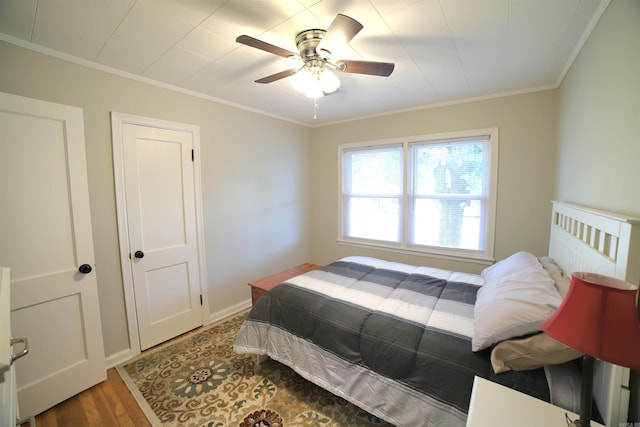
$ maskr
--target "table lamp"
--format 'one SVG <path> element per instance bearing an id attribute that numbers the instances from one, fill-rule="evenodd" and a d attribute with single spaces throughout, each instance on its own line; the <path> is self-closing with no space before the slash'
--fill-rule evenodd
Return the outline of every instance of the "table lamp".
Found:
<path id="1" fill-rule="evenodd" d="M 577 272 L 572 274 L 569 290 L 560 306 L 549 319 L 542 323 L 542 330 L 555 339 L 583 353 L 583 370 L 579 427 L 589 427 L 591 418 L 594 365 L 596 359 L 633 369 L 640 369 L 640 325 L 637 304 L 638 287 L 621 280 L 593 273 Z"/>

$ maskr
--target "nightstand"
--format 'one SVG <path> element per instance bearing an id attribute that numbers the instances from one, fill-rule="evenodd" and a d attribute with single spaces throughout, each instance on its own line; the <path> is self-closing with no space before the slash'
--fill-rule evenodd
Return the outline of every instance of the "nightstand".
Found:
<path id="1" fill-rule="evenodd" d="M 580 419 L 578 415 L 531 396 L 479 377 L 475 376 L 466 427 L 498 427 L 507 426 L 530 427 L 567 427 L 565 413 L 573 420 Z M 592 421 L 590 426 L 599 427 L 605 427 Z"/>
<path id="2" fill-rule="evenodd" d="M 300 265 L 260 279 L 248 283 L 251 288 L 252 305 L 255 305 L 256 301 L 266 292 L 277 285 L 289 279 L 304 273 L 320 268 L 322 266 L 309 263 L 305 263 Z"/>

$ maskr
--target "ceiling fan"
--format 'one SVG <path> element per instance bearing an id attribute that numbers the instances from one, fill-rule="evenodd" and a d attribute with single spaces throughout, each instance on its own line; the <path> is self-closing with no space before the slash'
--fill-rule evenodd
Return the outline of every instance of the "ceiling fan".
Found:
<path id="1" fill-rule="evenodd" d="M 338 77 L 331 71 L 388 77 L 394 71 L 394 63 L 341 59 L 334 62 L 331 57 L 347 44 L 364 26 L 357 21 L 343 14 L 338 14 L 327 30 L 317 29 L 311 29 L 300 32 L 295 39 L 299 54 L 243 34 L 236 38 L 236 42 L 286 58 L 296 59 L 302 62 L 301 66 L 285 70 L 259 79 L 254 82 L 266 84 L 288 77 L 294 76 L 293 86 L 311 98 L 316 98 L 333 93 L 338 89 L 340 82 Z"/>

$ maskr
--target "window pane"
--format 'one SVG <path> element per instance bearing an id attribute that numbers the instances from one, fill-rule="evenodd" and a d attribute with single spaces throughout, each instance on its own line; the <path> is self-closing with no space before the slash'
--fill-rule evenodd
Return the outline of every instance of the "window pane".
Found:
<path id="1" fill-rule="evenodd" d="M 349 243 L 364 244 L 363 239 L 375 240 L 375 245 L 410 252 L 440 253 L 446 256 L 485 259 L 492 258 L 495 226 L 495 202 L 498 143 L 498 128 L 491 128 L 402 138 L 392 142 L 388 140 L 344 144 L 339 147 L 341 155 L 340 233 L 339 240 Z"/>
<path id="2" fill-rule="evenodd" d="M 393 147 L 392 148 L 374 149 L 347 152 L 347 163 L 350 167 L 349 179 L 350 188 L 348 184 L 345 190 L 348 194 L 371 195 L 398 195 L 402 193 L 402 152 L 400 147 Z"/>
<path id="3" fill-rule="evenodd" d="M 414 209 L 414 221 L 413 228 L 415 244 L 439 247 L 457 248 L 473 250 L 480 250 L 480 223 L 481 201 L 477 200 L 418 199 L 416 199 Z"/>
<path id="4" fill-rule="evenodd" d="M 400 206 L 399 199 L 393 198 L 363 198 L 355 197 L 347 199 L 348 219 L 348 228 L 347 236 L 351 237 L 398 242 L 400 241 L 400 222 L 399 218 Z"/>
<path id="5" fill-rule="evenodd" d="M 483 192 L 483 165 L 484 141 L 469 141 L 456 143 L 417 145 L 413 146 L 414 158 L 414 168 L 415 190 L 416 195 L 448 194 L 481 196 Z"/>

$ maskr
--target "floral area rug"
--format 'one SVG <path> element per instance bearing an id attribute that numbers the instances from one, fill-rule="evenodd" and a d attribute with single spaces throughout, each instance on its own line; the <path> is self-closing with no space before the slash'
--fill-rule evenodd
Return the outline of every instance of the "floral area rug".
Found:
<path id="1" fill-rule="evenodd" d="M 118 371 L 153 426 L 244 427 L 315 427 L 335 426 L 366 427 L 390 425 L 304 379 L 289 368 L 270 359 L 258 365 L 255 356 L 236 354 L 233 350 L 234 339 L 247 312 L 218 323 L 159 348 L 149 351 L 118 367 Z"/>

